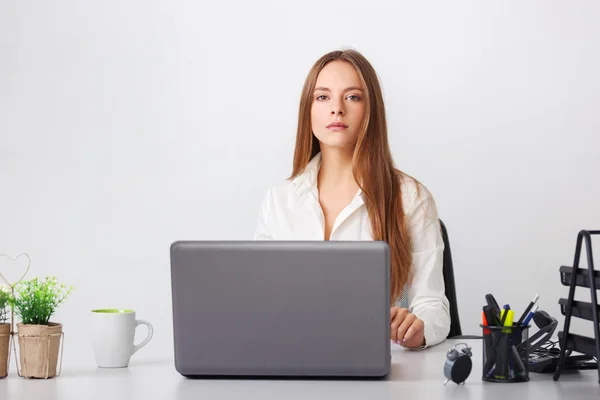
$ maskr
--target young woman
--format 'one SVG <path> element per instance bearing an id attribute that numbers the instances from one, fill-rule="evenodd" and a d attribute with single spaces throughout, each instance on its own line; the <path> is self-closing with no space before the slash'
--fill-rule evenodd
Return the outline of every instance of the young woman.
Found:
<path id="1" fill-rule="evenodd" d="M 262 203 L 254 238 L 258 240 L 383 240 L 389 244 L 391 259 L 391 340 L 407 348 L 423 348 L 437 344 L 445 339 L 450 329 L 449 305 L 446 297 L 442 272 L 443 242 L 435 202 L 428 190 L 415 179 L 395 168 L 389 147 L 383 97 L 375 70 L 363 55 L 353 50 L 326 53 L 315 63 L 307 76 L 301 96 L 295 151 L 291 177 L 268 191 Z M 407 308 L 398 307 L 403 296 L 408 300 Z"/>

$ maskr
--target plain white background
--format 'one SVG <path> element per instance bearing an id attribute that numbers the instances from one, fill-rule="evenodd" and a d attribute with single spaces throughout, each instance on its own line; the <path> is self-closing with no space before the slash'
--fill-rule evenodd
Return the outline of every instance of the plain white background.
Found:
<path id="1" fill-rule="evenodd" d="M 0 2 L 0 251 L 13 255 L 26 251 L 33 259 L 29 277 L 51 274 L 77 289 L 52 318 L 65 324 L 65 365 L 74 360 L 92 364 L 88 310 L 99 307 L 131 307 L 156 327 L 153 341 L 133 358 L 172 354 L 169 245 L 179 239 L 251 239 L 258 209 L 266 189 L 290 176 L 300 91 L 309 68 L 319 56 L 336 48 L 356 48 L 374 64 L 383 84 L 392 150 L 398 167 L 421 180 L 432 191 L 450 234 L 463 332 L 478 334 L 484 295 L 492 291 L 501 304 L 508 303 L 519 313 L 536 292 L 542 308 L 562 321 L 557 300 L 568 292 L 559 282 L 559 266 L 572 264 L 576 235 L 580 229 L 600 229 L 600 24 L 600 3 L 593 1 L 418 1 L 271 1 L 173 2 L 161 1 L 73 2 Z M 591 323 L 575 324 L 588 334 Z"/>

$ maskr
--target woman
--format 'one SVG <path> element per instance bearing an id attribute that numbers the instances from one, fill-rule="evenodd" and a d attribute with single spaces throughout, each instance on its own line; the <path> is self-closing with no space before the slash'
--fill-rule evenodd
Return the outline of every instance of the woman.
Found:
<path id="1" fill-rule="evenodd" d="M 258 240 L 383 240 L 389 244 L 391 261 L 391 340 L 407 348 L 423 348 L 437 344 L 445 339 L 450 329 L 449 304 L 445 296 L 442 271 L 443 243 L 435 202 L 427 189 L 413 178 L 395 168 L 389 147 L 383 97 L 375 70 L 362 54 L 353 50 L 326 53 L 314 64 L 306 79 L 301 97 L 292 177 L 268 191 L 261 206 L 254 238 Z M 408 309 L 397 306 L 403 295 L 408 297 Z"/>

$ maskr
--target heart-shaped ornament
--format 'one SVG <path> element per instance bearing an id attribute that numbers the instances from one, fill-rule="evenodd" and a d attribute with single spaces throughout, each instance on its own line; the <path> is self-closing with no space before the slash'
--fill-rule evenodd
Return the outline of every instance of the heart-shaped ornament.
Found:
<path id="1" fill-rule="evenodd" d="M 6 259 L 9 263 L 0 261 L 0 277 L 9 287 L 14 287 L 24 279 L 28 272 L 30 267 L 31 261 L 30 256 L 26 253 L 21 253 L 14 257 L 11 257 L 5 254 L 0 254 L 0 260 Z M 24 270 L 24 271 L 20 278 L 16 281 L 12 282 L 8 279 L 2 274 L 3 268 L 8 265 L 9 268 L 12 268 Z M 22 263 L 17 261 L 23 256 L 26 262 Z"/>

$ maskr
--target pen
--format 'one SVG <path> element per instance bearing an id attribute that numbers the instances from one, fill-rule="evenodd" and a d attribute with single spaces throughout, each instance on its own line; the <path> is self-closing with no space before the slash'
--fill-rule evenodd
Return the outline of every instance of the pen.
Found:
<path id="1" fill-rule="evenodd" d="M 501 326 L 505 326 L 505 321 L 508 313 L 506 312 L 511 310 L 509 305 L 507 304 L 505 304 L 503 308 L 504 308 L 504 312 L 501 313 L 500 327 Z M 509 326 L 512 326 L 512 322 L 511 320 L 511 325 Z"/>
<path id="2" fill-rule="evenodd" d="M 511 345 L 512 354 L 514 359 L 517 364 L 519 371 L 516 372 L 520 375 L 521 375 L 526 373 L 526 369 L 515 346 Z"/>
<path id="3" fill-rule="evenodd" d="M 532 308 L 539 298 L 539 294 L 536 294 L 532 301 L 529 304 L 524 312 L 519 319 L 517 323 L 517 325 L 521 325 L 526 317 L 528 316 L 528 314 Z"/>
<path id="4" fill-rule="evenodd" d="M 527 326 L 532 318 L 539 308 L 538 304 L 537 306 L 536 304 L 535 306 L 529 313 L 523 322 L 523 326 Z"/>

